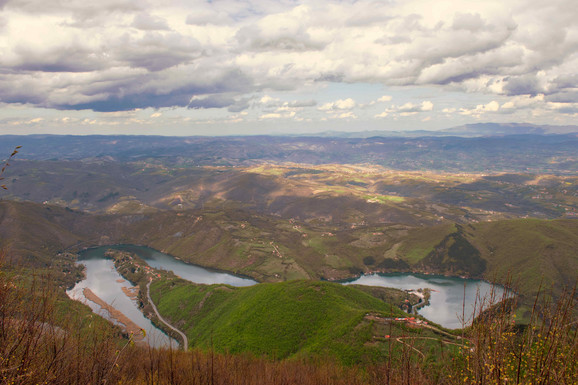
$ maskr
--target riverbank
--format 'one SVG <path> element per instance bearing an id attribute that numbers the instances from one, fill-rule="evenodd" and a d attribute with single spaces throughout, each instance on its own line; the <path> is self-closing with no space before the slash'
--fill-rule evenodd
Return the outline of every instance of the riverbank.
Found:
<path id="1" fill-rule="evenodd" d="M 138 299 L 141 312 L 158 328 L 170 336 L 181 341 L 182 348 L 186 351 L 188 348 L 188 340 L 186 335 L 161 316 L 150 296 L 150 285 L 153 279 L 165 278 L 175 278 L 173 273 L 152 268 L 141 258 L 131 252 L 110 249 L 104 254 L 113 260 L 114 265 L 118 273 L 125 279 L 132 283 L 136 287 L 132 290 L 123 288 L 123 292 L 132 298 Z"/>
<path id="2" fill-rule="evenodd" d="M 121 312 L 110 305 L 97 296 L 93 291 L 88 288 L 83 288 L 83 294 L 86 299 L 100 306 L 102 309 L 107 311 L 112 319 L 123 325 L 124 331 L 136 342 L 143 342 L 145 335 L 142 328 L 137 325 L 125 315 Z"/>

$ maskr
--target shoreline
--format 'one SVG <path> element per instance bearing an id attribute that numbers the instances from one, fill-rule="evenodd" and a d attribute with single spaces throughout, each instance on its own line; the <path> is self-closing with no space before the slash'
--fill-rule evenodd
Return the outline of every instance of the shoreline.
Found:
<path id="1" fill-rule="evenodd" d="M 418 276 L 429 277 L 433 278 L 437 277 L 461 279 L 465 280 L 482 281 L 492 285 L 501 287 L 508 290 L 513 291 L 509 285 L 501 283 L 496 280 L 491 280 L 483 275 L 479 276 L 473 275 L 461 275 L 437 273 L 431 273 L 426 271 L 414 270 L 385 271 L 383 270 L 371 270 L 366 272 L 361 272 L 356 275 L 346 274 L 340 277 L 336 276 L 326 277 L 321 276 L 317 279 L 311 279 L 316 280 L 340 283 L 354 281 L 363 276 L 378 274 L 391 275 L 400 274 L 410 274 Z M 129 247 L 133 246 L 152 249 L 151 250 L 165 254 L 188 265 L 205 269 L 212 272 L 229 274 L 240 278 L 254 280 L 257 284 L 270 282 L 268 281 L 259 281 L 258 278 L 250 275 L 191 262 L 182 258 L 154 248 L 145 244 L 139 244 L 117 243 L 118 244 L 96 245 L 81 248 L 76 252 L 77 256 L 84 251 L 105 247 L 115 250 L 132 252 L 129 250 L 123 250 L 123 247 Z"/>
<path id="2" fill-rule="evenodd" d="M 188 265 L 201 268 L 211 272 L 228 274 L 240 278 L 252 280 L 258 284 L 263 282 L 259 281 L 258 278 L 245 274 L 210 266 L 200 264 L 188 261 L 178 256 L 173 255 L 161 250 L 156 249 L 151 246 L 144 244 L 135 244 L 121 243 L 119 244 L 111 244 L 91 246 L 80 249 L 76 254 L 79 256 L 79 254 L 88 250 L 102 248 L 108 248 L 113 250 L 133 252 L 138 255 L 138 253 L 130 250 L 123 249 L 123 247 L 128 247 L 147 248 L 159 253 L 167 255 L 175 259 Z M 146 261 L 146 258 L 140 257 L 142 259 Z"/>
<path id="3" fill-rule="evenodd" d="M 111 318 L 116 321 L 124 325 L 124 331 L 131 335 L 135 342 L 144 342 L 145 337 L 143 333 L 141 328 L 129 318 L 121 312 L 112 306 L 107 303 L 95 294 L 92 290 L 88 288 L 83 288 L 83 294 L 86 299 L 98 305 L 109 313 Z"/>

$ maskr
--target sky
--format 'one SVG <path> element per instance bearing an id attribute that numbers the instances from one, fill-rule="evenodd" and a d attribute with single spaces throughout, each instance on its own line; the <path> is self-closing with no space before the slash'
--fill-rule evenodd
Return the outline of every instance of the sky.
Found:
<path id="1" fill-rule="evenodd" d="M 520 122 L 536 124 L 571 125 L 578 122 L 578 7 L 575 0 L 404 0 L 400 1 L 262 0 L 0 0 L 0 134 L 117 134 L 192 135 L 293 134 L 331 131 L 406 130 L 434 130 L 481 122 Z"/>

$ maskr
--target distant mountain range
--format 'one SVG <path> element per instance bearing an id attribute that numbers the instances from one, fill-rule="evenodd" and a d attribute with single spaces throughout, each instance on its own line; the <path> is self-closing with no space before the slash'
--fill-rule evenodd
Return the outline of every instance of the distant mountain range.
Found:
<path id="1" fill-rule="evenodd" d="M 536 125 L 524 123 L 479 123 L 475 124 L 468 124 L 447 129 L 440 131 L 446 134 L 461 136 L 491 136 L 514 135 L 525 135 L 529 134 L 536 135 L 567 134 L 578 133 L 578 126 L 574 125 L 565 126 L 543 125 Z"/>
<path id="2" fill-rule="evenodd" d="M 416 131 L 402 134 L 382 131 L 361 133 L 328 133 L 315 136 L 245 136 L 211 137 L 127 136 L 60 136 L 56 135 L 0 136 L 0 159 L 9 155 L 16 146 L 22 146 L 16 160 L 70 160 L 162 163 L 168 166 L 190 167 L 207 166 L 250 166 L 266 163 L 278 164 L 287 162 L 313 164 L 373 164 L 396 170 L 430 170 L 450 172 L 521 172 L 574 174 L 578 168 L 578 126 L 562 127 L 513 124 L 508 125 L 487 123 L 457 127 L 438 132 Z"/>
<path id="3" fill-rule="evenodd" d="M 310 134 L 288 135 L 289 136 L 305 136 L 328 137 L 351 138 L 390 137 L 440 137 L 447 136 L 470 137 L 507 136 L 508 135 L 553 135 L 578 134 L 578 126 L 574 125 L 563 126 L 547 125 L 537 125 L 526 123 L 476 123 L 474 124 L 468 124 L 435 131 L 427 130 L 393 131 L 385 130 L 376 130 L 356 132 L 344 132 L 330 131 L 319 133 Z"/>

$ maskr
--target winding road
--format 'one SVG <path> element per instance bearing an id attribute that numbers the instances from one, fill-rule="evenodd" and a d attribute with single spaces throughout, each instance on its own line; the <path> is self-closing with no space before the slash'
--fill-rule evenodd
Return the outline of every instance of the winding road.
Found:
<path id="1" fill-rule="evenodd" d="M 188 339 L 186 335 L 181 331 L 173 326 L 164 319 L 160 314 L 150 295 L 150 286 L 152 282 L 150 279 L 147 285 L 147 298 L 149 303 L 152 307 L 156 315 L 160 321 L 164 323 L 167 327 L 176 332 L 181 336 L 183 342 L 182 345 L 184 351 L 188 351 Z"/>

